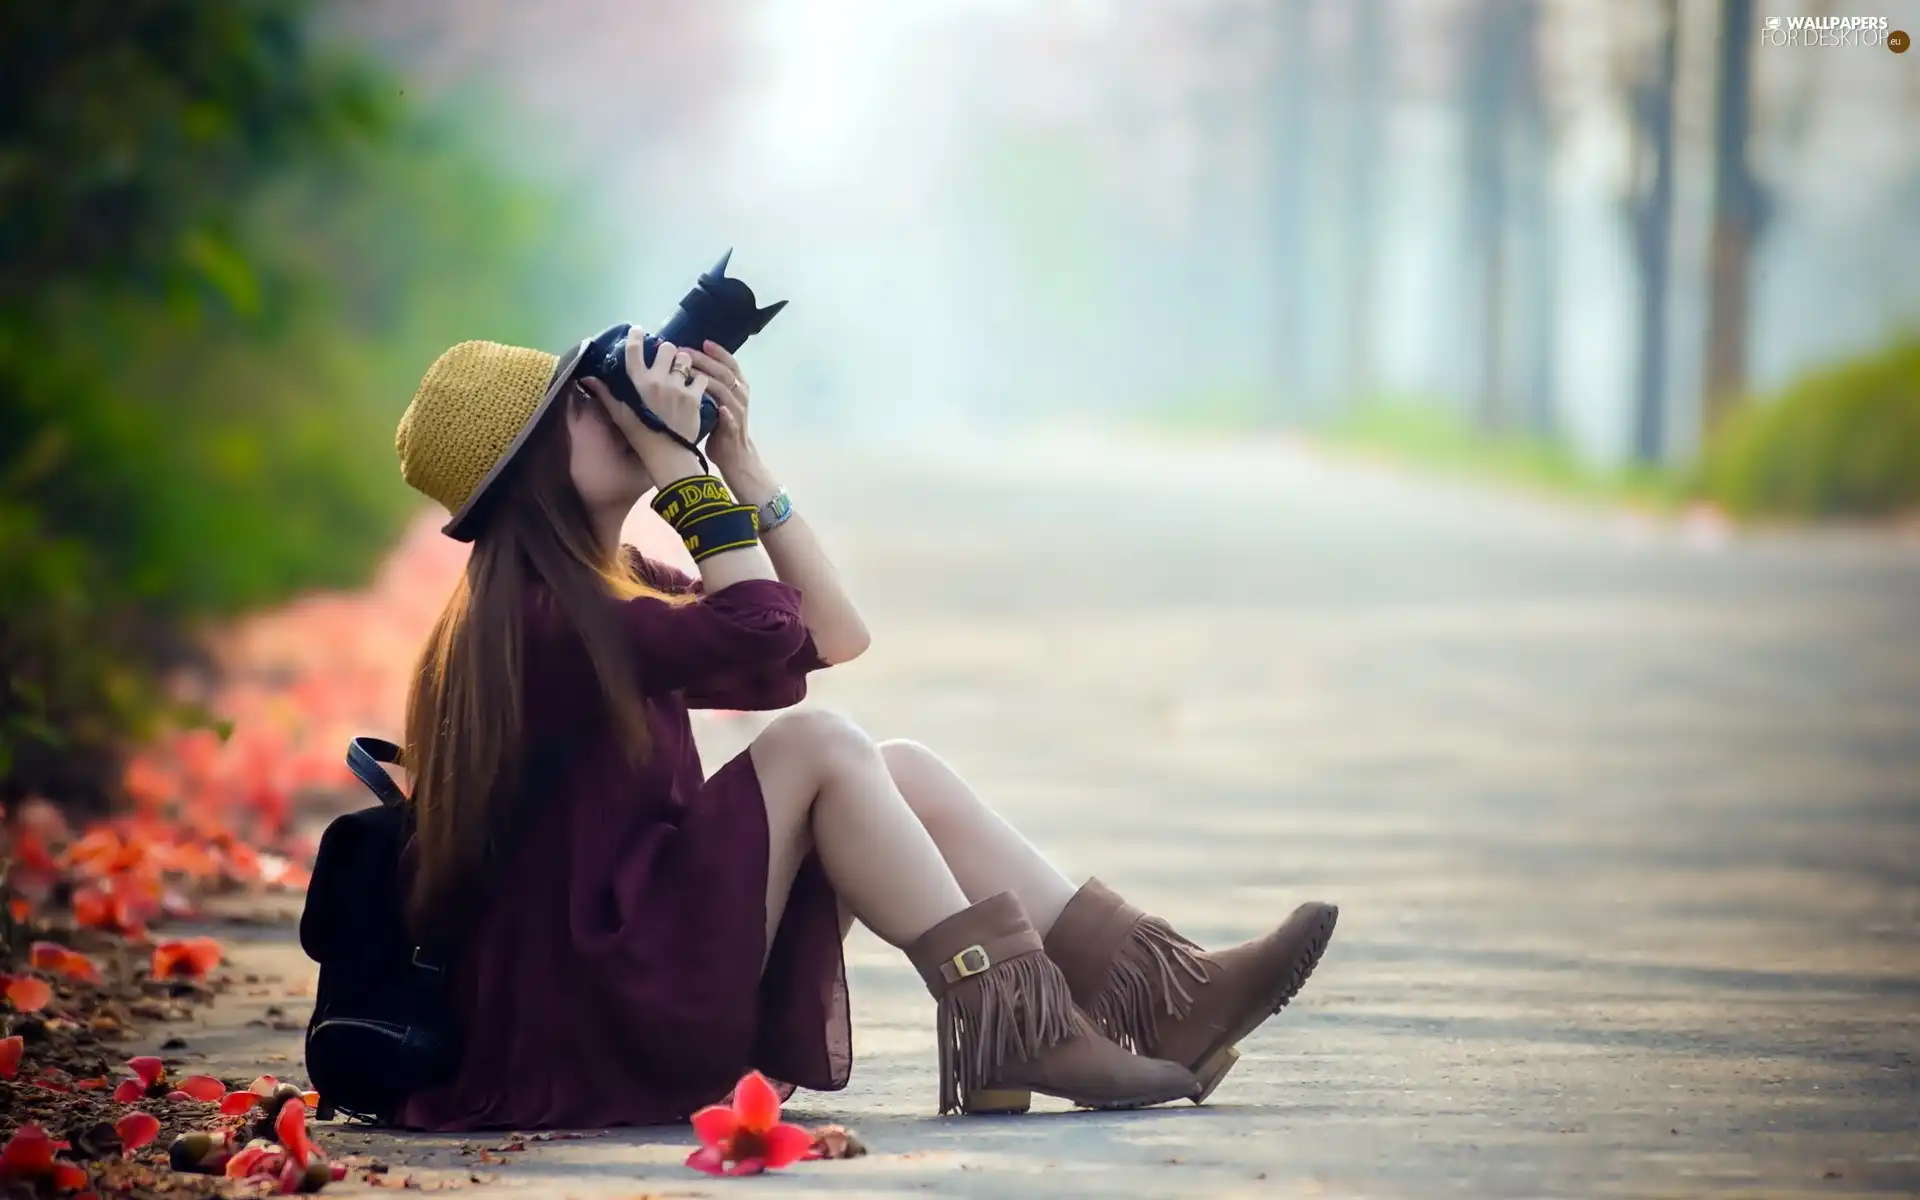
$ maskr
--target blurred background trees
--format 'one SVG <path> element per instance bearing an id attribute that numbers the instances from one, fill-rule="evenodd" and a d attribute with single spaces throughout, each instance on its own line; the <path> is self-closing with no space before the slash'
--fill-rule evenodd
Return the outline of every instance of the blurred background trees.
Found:
<path id="1" fill-rule="evenodd" d="M 412 504 L 390 457 L 393 424 L 427 362 L 451 341 L 484 336 L 556 348 L 613 320 L 655 322 L 722 249 L 765 296 L 794 303 L 750 349 L 762 437 L 1005 441 L 1041 422 L 1174 434 L 1289 430 L 1600 494 L 1711 500 L 1744 514 L 1883 514 L 1918 505 L 1920 272 L 1920 53 L 1763 44 L 1764 22 L 1832 14 L 1819 0 L 1381 0 L 1204 0 L 1131 6 L 982 0 L 544 0 L 28 0 L 0 10 L 0 799 L 98 796 L 115 747 L 170 711 L 157 679 L 191 656 L 207 621 L 364 578 Z M 1920 32 L 1920 8 L 1897 0 L 1892 23 Z"/>
<path id="2" fill-rule="evenodd" d="M 352 586 L 366 577 L 410 510 L 390 455 L 393 421 L 426 359 L 456 337 L 551 338 L 532 297 L 564 287 L 554 200 L 461 148 L 459 130 L 406 104 L 391 80 L 356 58 L 315 46 L 305 5 L 238 0 L 139 0 L 133 3 L 10 3 L 0 14 L 0 621 L 6 695 L 0 725 L 0 800 L 41 793 L 83 803 L 100 798 L 123 740 L 178 712 L 160 691 L 160 671 L 191 660 L 205 620 L 272 603 L 304 589 Z"/>

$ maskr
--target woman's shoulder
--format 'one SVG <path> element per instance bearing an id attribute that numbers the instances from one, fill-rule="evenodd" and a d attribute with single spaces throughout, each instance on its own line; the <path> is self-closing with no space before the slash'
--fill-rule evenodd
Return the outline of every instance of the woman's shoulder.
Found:
<path id="1" fill-rule="evenodd" d="M 696 594 L 700 589 L 700 581 L 675 567 L 662 561 L 648 556 L 639 548 L 631 545 L 622 545 L 622 551 L 629 566 L 642 584 L 657 591 L 671 595 Z"/>

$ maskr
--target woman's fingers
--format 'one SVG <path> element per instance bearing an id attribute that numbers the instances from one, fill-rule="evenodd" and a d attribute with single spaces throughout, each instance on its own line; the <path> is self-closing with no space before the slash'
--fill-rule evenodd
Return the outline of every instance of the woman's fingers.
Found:
<path id="1" fill-rule="evenodd" d="M 732 354 L 722 345 L 710 339 L 704 341 L 702 348 L 706 354 L 719 362 L 722 367 L 734 377 L 740 377 L 739 364 Z"/>
<path id="2" fill-rule="evenodd" d="M 708 374 L 714 381 L 713 391 L 716 397 L 723 405 L 731 401 L 744 407 L 746 400 L 744 382 L 735 371 L 711 356 L 697 351 L 692 353 L 694 366 Z"/>
<path id="3" fill-rule="evenodd" d="M 616 428 L 631 441 L 636 432 L 642 429 L 635 414 L 625 404 L 618 400 L 604 383 L 593 377 L 584 377 L 577 380 L 600 405 Z"/>
<path id="4" fill-rule="evenodd" d="M 672 382 L 677 382 L 671 372 L 672 361 L 680 351 L 679 347 L 663 339 L 657 345 L 653 360 L 645 369 L 646 376 L 658 386 L 665 386 Z M 629 356 L 635 360 L 643 353 L 640 340 L 629 339 Z"/>

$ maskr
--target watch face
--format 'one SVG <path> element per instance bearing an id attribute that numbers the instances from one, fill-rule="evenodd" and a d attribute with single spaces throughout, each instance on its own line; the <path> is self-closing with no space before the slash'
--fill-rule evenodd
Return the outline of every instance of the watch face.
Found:
<path id="1" fill-rule="evenodd" d="M 785 517 L 791 508 L 791 499 L 783 490 L 775 496 L 768 504 L 775 519 Z"/>

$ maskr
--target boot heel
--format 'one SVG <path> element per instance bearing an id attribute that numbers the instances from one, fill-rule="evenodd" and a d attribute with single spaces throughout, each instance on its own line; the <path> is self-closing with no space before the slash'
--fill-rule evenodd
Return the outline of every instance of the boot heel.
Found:
<path id="1" fill-rule="evenodd" d="M 1237 1047 L 1229 1045 L 1211 1056 L 1194 1071 L 1201 1087 L 1192 1099 L 1195 1104 L 1204 1103 L 1236 1063 L 1239 1057 Z"/>
<path id="2" fill-rule="evenodd" d="M 1031 1092 L 1027 1090 L 999 1089 L 984 1089 L 973 1092 L 961 1109 L 969 1115 L 1006 1115 L 1027 1113 L 1031 1104 Z"/>

